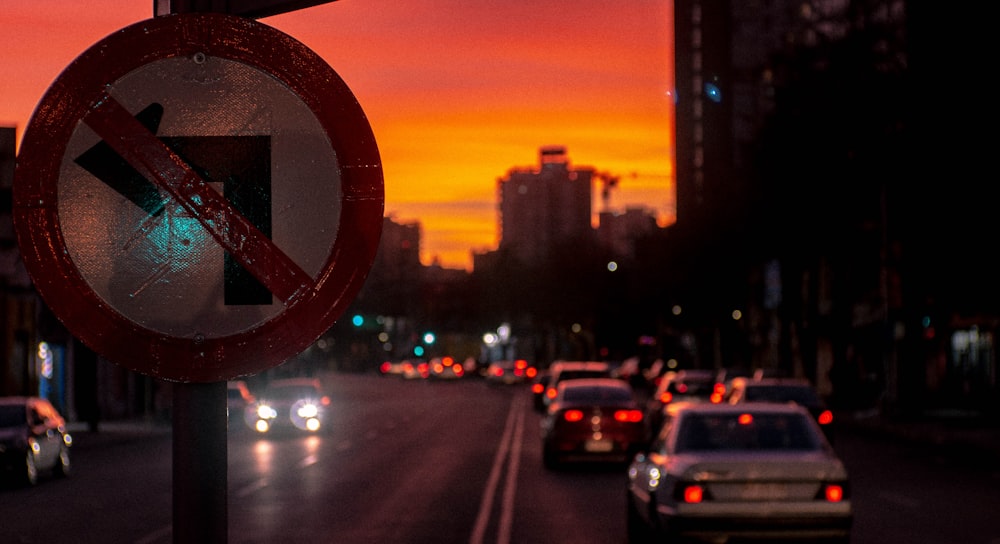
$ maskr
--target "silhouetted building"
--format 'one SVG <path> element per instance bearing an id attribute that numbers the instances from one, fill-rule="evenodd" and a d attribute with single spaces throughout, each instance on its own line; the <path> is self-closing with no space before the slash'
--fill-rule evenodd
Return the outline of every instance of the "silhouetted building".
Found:
<path id="1" fill-rule="evenodd" d="M 508 253 L 522 263 L 537 264 L 545 262 L 559 245 L 592 242 L 593 230 L 591 218 L 593 168 L 571 168 L 564 146 L 541 147 L 539 154 L 540 164 L 535 168 L 512 168 L 505 178 L 498 179 L 498 197 L 500 237 L 499 250 Z"/>

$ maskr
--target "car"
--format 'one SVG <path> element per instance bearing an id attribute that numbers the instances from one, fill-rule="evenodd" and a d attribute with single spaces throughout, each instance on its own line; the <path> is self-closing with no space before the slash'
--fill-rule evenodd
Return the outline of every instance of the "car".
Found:
<path id="1" fill-rule="evenodd" d="M 424 380 L 428 378 L 430 374 L 430 364 L 426 361 L 415 359 L 402 360 L 400 374 L 404 379 L 411 380 Z"/>
<path id="2" fill-rule="evenodd" d="M 833 413 L 827 406 L 812 384 L 807 379 L 791 378 L 737 378 L 732 381 L 726 401 L 732 404 L 763 401 L 778 402 L 795 402 L 805 407 L 812 415 L 831 442 L 834 438 Z"/>
<path id="3" fill-rule="evenodd" d="M 565 380 L 585 378 L 614 378 L 611 367 L 608 363 L 599 361 L 555 361 L 549 368 L 550 376 L 542 402 L 546 407 L 552 403 L 557 395 L 558 387 L 561 382 Z"/>
<path id="4" fill-rule="evenodd" d="M 487 367 L 485 373 L 485 377 L 488 383 L 495 385 L 501 384 L 507 385 L 524 383 L 533 378 L 537 374 L 537 370 L 524 359 L 516 359 L 514 360 L 500 360 L 490 363 Z"/>
<path id="5" fill-rule="evenodd" d="M 579 378 L 562 381 L 558 386 L 556 396 L 549 405 L 541 422 L 542 454 L 544 466 L 549 469 L 560 468 L 564 463 L 579 462 L 614 463 L 624 466 L 643 445 L 647 435 L 643 412 L 631 386 L 623 380 L 615 378 Z"/>
<path id="6" fill-rule="evenodd" d="M 543 369 L 538 372 L 531 383 L 531 389 L 533 405 L 534 409 L 539 412 L 544 412 L 546 405 L 544 401 L 544 397 L 547 386 L 551 378 L 551 371 L 548 369 Z"/>
<path id="7" fill-rule="evenodd" d="M 656 389 L 646 402 L 646 415 L 652 432 L 656 432 L 662 422 L 664 408 L 671 403 L 683 401 L 710 402 L 718 403 L 722 401 L 722 396 L 717 385 L 717 372 L 713 370 L 699 369 L 684 369 L 664 374 Z"/>
<path id="8" fill-rule="evenodd" d="M 428 364 L 428 373 L 429 377 L 434 379 L 449 380 L 459 379 L 465 376 L 465 369 L 463 365 L 456 362 L 454 358 L 450 356 L 444 356 L 442 357 L 436 357 L 431 359 Z"/>
<path id="9" fill-rule="evenodd" d="M 0 398 L 0 464 L 4 475 L 11 478 L 16 485 L 33 486 L 38 483 L 41 474 L 50 473 L 57 477 L 68 477 L 72 469 L 70 453 L 73 440 L 67 429 L 65 420 L 49 400 L 34 396 L 12 396 Z"/>
<path id="10" fill-rule="evenodd" d="M 253 422 L 253 427 L 260 435 L 282 431 L 298 431 L 315 433 L 323 429 L 327 410 L 331 402 L 330 398 L 324 391 L 318 378 L 282 378 L 273 380 L 267 384 L 257 399 Z"/>
<path id="11" fill-rule="evenodd" d="M 229 428 L 233 430 L 241 429 L 246 425 L 252 423 L 256 401 L 247 384 L 244 380 L 231 380 L 227 382 L 227 412 L 229 424 Z"/>
<path id="12" fill-rule="evenodd" d="M 848 471 L 806 408 L 792 403 L 717 404 L 700 402 L 681 402 L 668 408 L 664 424 L 648 448 L 636 454 L 627 469 L 626 492 L 626 521 L 628 542 L 721 541 L 746 538 L 765 542 L 819 540 L 844 544 L 849 542 L 853 516 Z"/>

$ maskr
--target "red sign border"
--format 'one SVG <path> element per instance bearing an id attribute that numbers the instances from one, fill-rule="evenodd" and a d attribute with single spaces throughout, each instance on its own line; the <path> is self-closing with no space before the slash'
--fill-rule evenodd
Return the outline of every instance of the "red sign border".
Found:
<path id="1" fill-rule="evenodd" d="M 39 103 L 24 133 L 13 185 L 13 220 L 24 263 L 41 296 L 70 332 L 109 361 L 153 377 L 175 382 L 215 382 L 255 374 L 284 362 L 307 348 L 341 316 L 361 289 L 374 260 L 381 234 L 384 209 L 384 185 L 381 161 L 370 124 L 352 92 L 334 70 L 313 51 L 287 34 L 251 19 L 216 13 L 171 14 L 135 23 L 112 34 L 85 51 L 60 74 Z M 219 338 L 180 338 L 149 330 L 123 316 L 95 293 L 70 258 L 61 230 L 57 187 L 62 163 L 71 135 L 83 118 L 100 105 L 108 84 L 151 62 L 172 57 L 189 57 L 199 53 L 234 60 L 270 74 L 291 89 L 314 113 L 336 152 L 341 171 L 342 209 L 335 244 L 312 288 L 291 298 L 282 313 L 250 330 Z"/>

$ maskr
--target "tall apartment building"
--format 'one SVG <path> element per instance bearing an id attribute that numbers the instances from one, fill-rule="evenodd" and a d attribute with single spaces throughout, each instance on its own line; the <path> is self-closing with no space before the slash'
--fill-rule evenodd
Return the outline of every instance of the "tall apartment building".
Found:
<path id="1" fill-rule="evenodd" d="M 550 257 L 558 245 L 592 241 L 593 229 L 591 221 L 593 168 L 571 168 L 566 148 L 561 146 L 545 146 L 539 150 L 539 166 L 530 168 L 513 168 L 497 182 L 500 238 L 499 251 L 506 252 L 524 264 L 540 264 Z"/>

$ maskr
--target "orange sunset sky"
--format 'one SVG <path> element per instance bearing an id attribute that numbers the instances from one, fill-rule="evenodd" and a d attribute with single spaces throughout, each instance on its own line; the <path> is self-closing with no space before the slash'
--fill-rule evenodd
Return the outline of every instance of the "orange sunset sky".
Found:
<path id="1" fill-rule="evenodd" d="M 512 167 L 536 167 L 540 146 L 566 145 L 572 167 L 588 167 L 622 177 L 609 203 L 614 210 L 638 204 L 655 211 L 662 227 L 674 221 L 672 0 L 340 0 L 261 20 L 297 39 L 323 57 L 349 86 L 371 122 L 382 161 L 385 180 L 385 212 L 400 221 L 419 221 L 422 225 L 422 262 L 471 270 L 473 253 L 496 249 L 498 244 L 496 186 Z M 153 16 L 153 0 L 3 0 L 0 17 L 4 46 L 0 51 L 0 126 L 16 126 L 19 141 L 35 107 L 54 79 L 81 53 L 111 33 Z M 594 211 L 601 209 L 600 187 L 595 185 Z"/>

